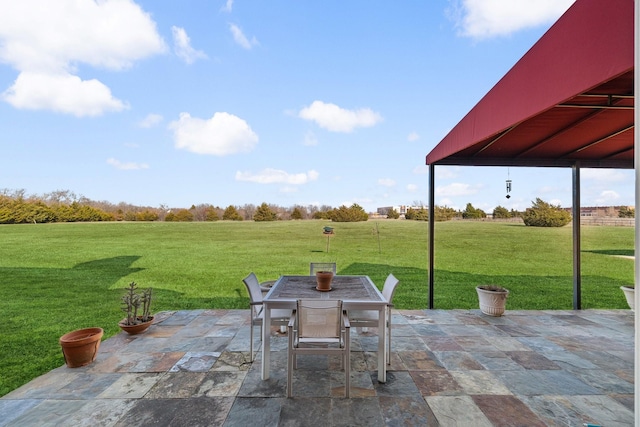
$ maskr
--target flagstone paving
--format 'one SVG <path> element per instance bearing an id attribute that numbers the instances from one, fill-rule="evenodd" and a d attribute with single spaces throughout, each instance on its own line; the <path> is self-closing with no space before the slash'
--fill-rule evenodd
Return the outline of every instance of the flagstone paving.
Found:
<path id="1" fill-rule="evenodd" d="M 509 311 L 499 319 L 481 314 L 479 310 L 422 310 L 393 312 L 393 337 L 391 363 L 385 384 L 378 383 L 376 369 L 377 329 L 352 330 L 352 365 L 351 399 L 344 399 L 344 377 L 338 360 L 319 356 L 300 357 L 294 375 L 293 398 L 286 398 L 286 335 L 272 327 L 271 376 L 264 382 L 260 376 L 260 353 L 252 364 L 249 353 L 249 310 L 195 310 L 159 313 L 149 331 L 133 337 L 122 333 L 102 342 L 97 360 L 88 366 L 72 369 L 62 366 L 34 380 L 0 399 L 0 426 L 306 426 L 581 426 L 585 423 L 604 426 L 629 426 L 634 424 L 634 315 L 628 310 L 545 311 Z"/>

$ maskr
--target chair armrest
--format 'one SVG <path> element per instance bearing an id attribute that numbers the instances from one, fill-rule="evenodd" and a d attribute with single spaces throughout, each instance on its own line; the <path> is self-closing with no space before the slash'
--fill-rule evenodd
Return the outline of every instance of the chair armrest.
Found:
<path id="1" fill-rule="evenodd" d="M 296 310 L 293 310 L 292 313 L 291 318 L 290 316 L 289 322 L 287 326 L 289 328 L 293 328 L 295 324 L 296 316 Z"/>
<path id="2" fill-rule="evenodd" d="M 343 311 L 343 317 L 344 327 L 346 328 L 350 328 L 350 321 L 348 315 L 346 311 Z"/>
<path id="3" fill-rule="evenodd" d="M 250 306 L 259 305 L 263 305 L 263 303 L 261 302 L 250 302 Z"/>

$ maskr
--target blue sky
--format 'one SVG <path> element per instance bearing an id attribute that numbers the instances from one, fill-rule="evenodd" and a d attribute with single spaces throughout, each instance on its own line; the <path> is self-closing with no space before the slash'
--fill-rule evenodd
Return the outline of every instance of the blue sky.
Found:
<path id="1" fill-rule="evenodd" d="M 428 179 L 425 156 L 538 39 L 573 2 L 569 0 L 344 1 L 148 0 L 24 0 L 0 3 L 0 188 L 40 195 L 66 189 L 91 199 L 151 206 L 184 207 L 204 203 L 220 206 L 269 203 L 285 206 L 360 204 L 369 212 L 383 206 L 428 202 Z M 468 202 L 489 212 L 498 205 L 516 209 L 528 208 L 536 197 L 565 206 L 571 205 L 571 170 L 563 169 L 437 167 L 436 204 L 463 209 Z M 633 171 L 583 169 L 582 205 L 633 205 Z M 510 200 L 505 199 L 505 182 L 508 177 L 514 182 Z"/>

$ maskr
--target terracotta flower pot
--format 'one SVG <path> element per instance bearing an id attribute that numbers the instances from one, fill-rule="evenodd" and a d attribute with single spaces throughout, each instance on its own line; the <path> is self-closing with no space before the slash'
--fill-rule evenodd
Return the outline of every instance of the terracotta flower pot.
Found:
<path id="1" fill-rule="evenodd" d="M 121 320 L 118 324 L 121 329 L 130 334 L 133 335 L 141 333 L 145 331 L 150 327 L 153 322 L 154 317 L 151 316 L 148 321 L 140 323 L 133 325 L 126 325 L 126 319 Z"/>
<path id="2" fill-rule="evenodd" d="M 102 328 L 90 328 L 82 329 L 70 332 L 62 336 L 59 340 L 65 360 L 66 365 L 70 368 L 85 366 L 93 362 L 96 358 L 102 337 L 104 332 Z"/>
<path id="3" fill-rule="evenodd" d="M 331 284 L 333 277 L 333 272 L 329 271 L 318 271 L 316 273 L 317 285 L 316 289 L 320 291 L 331 291 Z"/>

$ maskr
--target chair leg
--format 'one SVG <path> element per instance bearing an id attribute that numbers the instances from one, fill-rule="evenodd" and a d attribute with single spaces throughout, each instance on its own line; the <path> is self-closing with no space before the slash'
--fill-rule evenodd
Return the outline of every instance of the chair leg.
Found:
<path id="1" fill-rule="evenodd" d="M 251 320 L 250 327 L 250 359 L 253 363 L 254 360 L 253 347 L 253 320 Z"/>
<path id="2" fill-rule="evenodd" d="M 387 358 L 386 362 L 389 366 L 391 363 L 391 314 L 391 310 L 387 308 L 387 322 L 386 326 L 387 330 L 387 341 L 385 344 L 387 347 L 387 352 L 386 350 Z"/>
<path id="3" fill-rule="evenodd" d="M 349 330 L 347 327 L 345 337 L 345 346 L 344 350 L 343 361 L 345 372 L 345 397 L 348 398 L 350 397 L 350 335 Z"/>
<path id="4" fill-rule="evenodd" d="M 287 396 L 288 398 L 292 397 L 292 374 L 294 361 L 293 340 L 293 335 L 290 327 L 288 333 L 288 342 L 289 348 L 288 346 L 287 365 Z"/>

